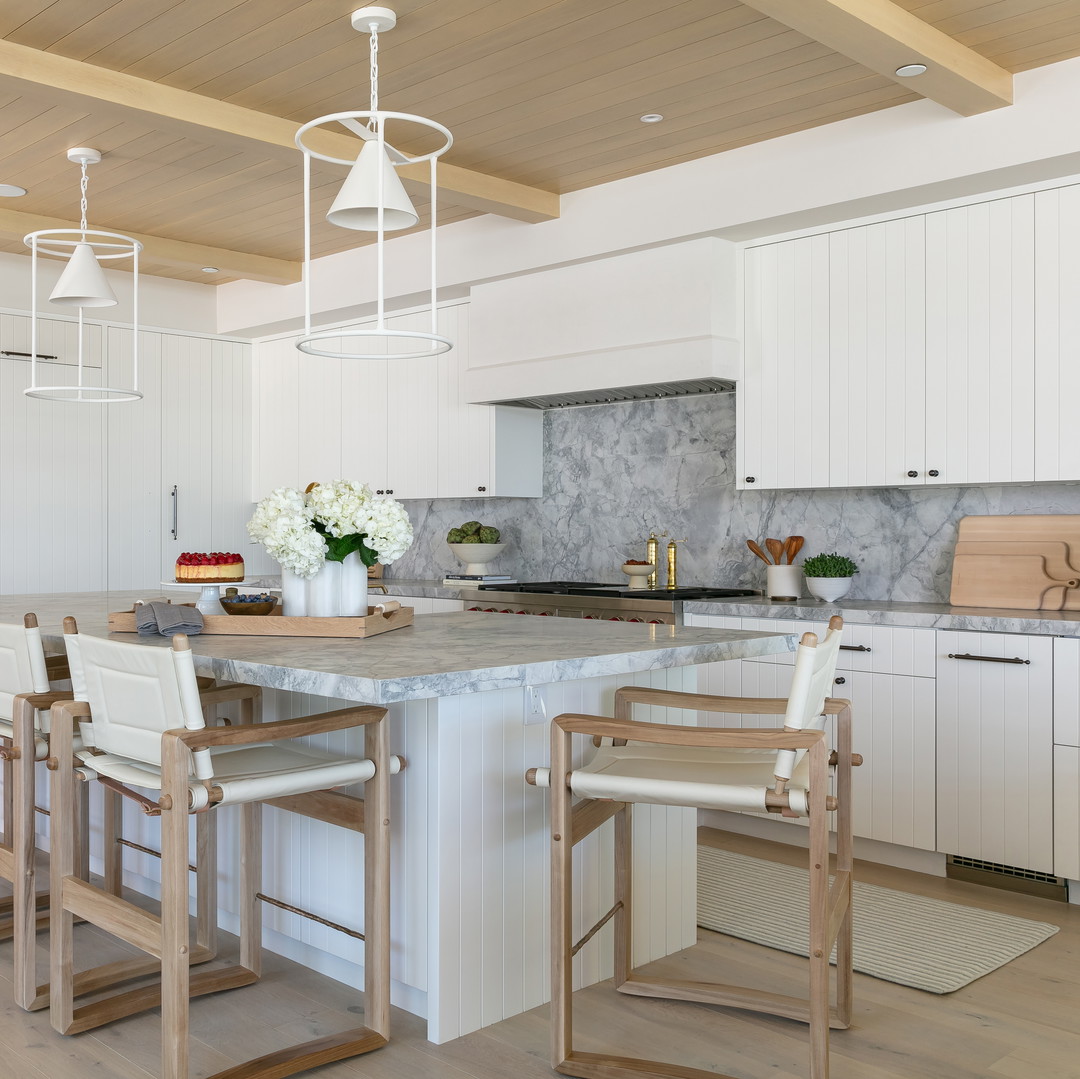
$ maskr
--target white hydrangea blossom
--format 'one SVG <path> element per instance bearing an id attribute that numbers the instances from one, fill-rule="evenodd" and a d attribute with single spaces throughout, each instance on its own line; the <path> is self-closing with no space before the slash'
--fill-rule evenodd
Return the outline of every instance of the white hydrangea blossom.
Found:
<path id="1" fill-rule="evenodd" d="M 371 488 L 366 484 L 348 480 L 339 480 L 332 483 L 317 485 L 307 496 L 308 506 L 314 518 L 324 525 L 331 536 L 336 538 L 365 532 L 368 518 L 368 507 L 373 499 Z"/>
<path id="2" fill-rule="evenodd" d="M 290 488 L 278 488 L 258 503 L 247 528 L 249 535 L 283 565 L 304 578 L 313 578 L 325 562 L 328 548 L 324 538 L 315 530 L 314 522 L 318 521 L 332 537 L 365 536 L 365 545 L 377 552 L 379 563 L 388 564 L 401 557 L 411 544 L 414 535 L 411 524 L 402 504 L 393 498 L 374 498 L 368 485 L 349 479 L 315 486 L 307 495 Z"/>
<path id="3" fill-rule="evenodd" d="M 314 577 L 325 561 L 326 545 L 323 539 L 312 527 L 312 516 L 301 493 L 291 488 L 278 488 L 258 503 L 247 528 L 252 539 L 262 544 L 272 556 L 284 566 L 305 578 Z"/>

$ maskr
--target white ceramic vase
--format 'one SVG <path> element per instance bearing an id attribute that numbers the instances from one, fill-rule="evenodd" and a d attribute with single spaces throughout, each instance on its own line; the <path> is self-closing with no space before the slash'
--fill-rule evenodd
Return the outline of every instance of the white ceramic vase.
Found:
<path id="1" fill-rule="evenodd" d="M 284 616 L 339 617 L 364 616 L 368 614 L 368 581 L 367 570 L 358 553 L 352 552 L 342 562 L 326 561 L 314 578 L 306 579 L 282 566 L 282 595 Z"/>
<path id="2" fill-rule="evenodd" d="M 823 601 L 834 601 L 847 594 L 852 584 L 853 577 L 805 577 L 805 584 L 813 596 Z"/>

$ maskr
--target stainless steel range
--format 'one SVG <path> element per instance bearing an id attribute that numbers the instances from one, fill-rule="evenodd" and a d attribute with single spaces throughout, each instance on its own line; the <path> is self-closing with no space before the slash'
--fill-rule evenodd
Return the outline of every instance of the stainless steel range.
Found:
<path id="1" fill-rule="evenodd" d="M 681 620 L 681 600 L 736 598 L 761 595 L 754 590 L 687 586 L 671 589 L 630 589 L 624 584 L 610 584 L 555 581 L 509 585 L 480 585 L 474 590 L 462 590 L 461 595 L 466 604 L 466 610 L 511 614 L 524 614 L 649 623 L 676 624 Z"/>

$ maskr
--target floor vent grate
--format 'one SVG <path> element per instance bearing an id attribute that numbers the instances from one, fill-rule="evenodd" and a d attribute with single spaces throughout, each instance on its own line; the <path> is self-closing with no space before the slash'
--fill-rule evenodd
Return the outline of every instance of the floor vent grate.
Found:
<path id="1" fill-rule="evenodd" d="M 946 877 L 1064 902 L 1068 901 L 1066 879 L 1049 873 L 1022 868 L 964 856 L 951 855 L 947 857 Z"/>

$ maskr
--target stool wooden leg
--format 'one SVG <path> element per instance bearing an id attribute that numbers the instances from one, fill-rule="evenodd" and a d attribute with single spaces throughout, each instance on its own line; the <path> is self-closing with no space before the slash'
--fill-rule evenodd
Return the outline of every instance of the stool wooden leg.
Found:
<path id="1" fill-rule="evenodd" d="M 196 941 L 199 946 L 213 953 L 217 951 L 218 868 L 217 863 L 217 812 L 213 811 L 196 814 L 196 878 L 197 900 Z"/>
<path id="2" fill-rule="evenodd" d="M 821 740 L 810 751 L 810 842 L 809 861 L 810 895 L 809 1018 L 811 1046 L 810 1079 L 828 1079 L 830 968 L 830 946 L 828 942 L 829 855 L 828 840 L 828 821 L 825 803 L 827 788 L 827 758 L 825 743 Z"/>
<path id="3" fill-rule="evenodd" d="M 89 782 L 75 781 L 75 809 L 74 826 L 76 839 L 76 871 L 81 880 L 90 881 L 90 833 Z"/>
<path id="4" fill-rule="evenodd" d="M 240 965 L 257 976 L 261 973 L 261 932 L 262 924 L 260 902 L 256 896 L 261 890 L 262 868 L 262 828 L 261 803 L 245 803 L 240 806 L 240 872 L 239 876 L 240 896 Z"/>
<path id="5" fill-rule="evenodd" d="M 28 1010 L 43 1007 L 47 1001 L 38 999 L 36 948 L 37 913 L 36 890 L 36 842 L 34 806 L 36 789 L 34 734 L 34 709 L 25 701 L 20 701 L 14 716 L 14 745 L 20 748 L 20 754 L 13 767 L 10 777 L 13 801 L 12 815 L 7 826 L 13 857 L 13 923 L 15 999 L 18 1006 Z M 5 789 L 9 777 L 5 775 Z"/>
<path id="6" fill-rule="evenodd" d="M 103 852 L 104 872 L 103 889 L 113 895 L 122 895 L 123 879 L 123 848 L 119 841 L 122 835 L 123 819 L 123 798 L 117 791 L 102 786 L 103 800 Z"/>
<path id="7" fill-rule="evenodd" d="M 49 985 L 50 1019 L 53 1029 L 66 1034 L 73 1024 L 74 972 L 73 914 L 65 908 L 65 880 L 75 874 L 75 833 L 72 824 L 75 813 L 75 801 L 71 719 L 55 709 L 52 714 L 50 741 L 51 763 L 54 767 L 50 774 L 50 974 Z"/>
<path id="8" fill-rule="evenodd" d="M 364 919 L 365 941 L 365 1021 L 369 1029 L 388 1039 L 390 1031 L 390 886 L 389 741 L 387 725 L 385 719 L 365 726 L 365 755 L 376 764 L 376 775 L 364 785 L 365 820 L 364 831 L 365 910 Z"/>
<path id="9" fill-rule="evenodd" d="M 166 741 L 163 745 L 162 763 L 163 789 L 161 821 L 161 947 L 162 1079 L 187 1079 L 189 1052 L 189 975 L 188 853 L 187 754 L 181 743 Z"/>
<path id="10" fill-rule="evenodd" d="M 851 873 L 853 869 L 852 784 L 851 756 L 852 744 L 851 709 L 847 706 L 837 717 L 837 740 L 838 764 L 836 775 L 838 806 L 836 823 L 837 827 L 837 874 Z M 845 1026 L 850 1026 L 853 1006 L 853 908 L 849 898 L 845 915 L 840 925 L 836 943 L 837 957 L 836 970 L 837 1018 Z"/>
<path id="11" fill-rule="evenodd" d="M 614 984 L 616 988 L 623 984 L 629 977 L 633 968 L 632 951 L 632 804 L 627 802 L 615 818 L 614 885 L 614 902 L 620 905 L 614 917 Z"/>
<path id="12" fill-rule="evenodd" d="M 571 769 L 570 754 L 570 737 L 553 724 L 551 752 L 551 939 L 552 959 L 551 984 L 551 1064 L 557 1071 L 572 1054 L 572 864 L 573 854 L 571 808 L 571 794 L 564 779 Z"/>
<path id="13" fill-rule="evenodd" d="M 14 845 L 13 831 L 14 807 L 13 762 L 4 758 L 2 775 L 3 791 L 3 846 L 10 847 Z M 31 760 L 33 756 L 32 742 L 31 744 Z"/>

